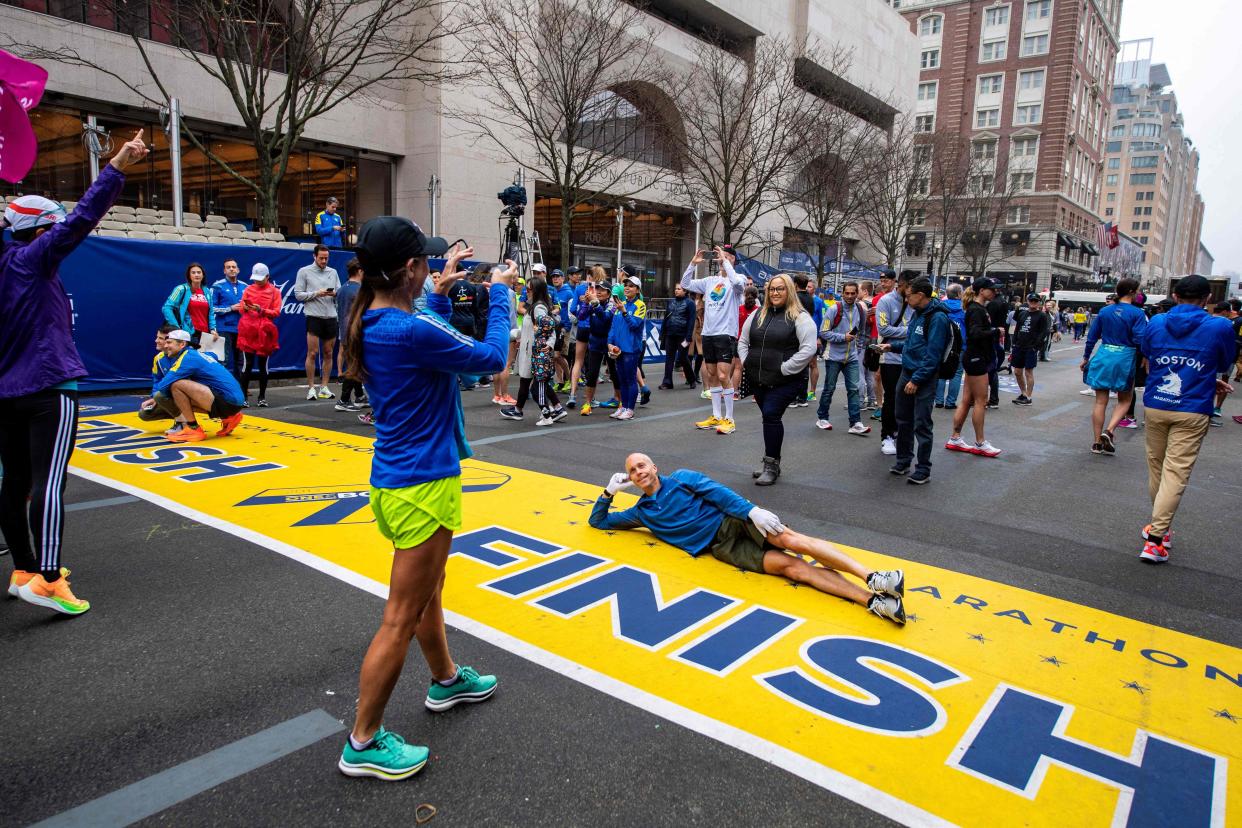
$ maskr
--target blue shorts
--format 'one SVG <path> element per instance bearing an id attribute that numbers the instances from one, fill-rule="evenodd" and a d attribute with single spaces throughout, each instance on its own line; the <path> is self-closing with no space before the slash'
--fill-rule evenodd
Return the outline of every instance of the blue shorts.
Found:
<path id="1" fill-rule="evenodd" d="M 1133 386 L 1135 367 L 1135 348 L 1128 346 L 1121 346 L 1105 344 L 1099 347 L 1089 360 L 1086 377 L 1086 385 L 1098 391 L 1107 390 L 1120 392 L 1130 390 Z"/>
<path id="2" fill-rule="evenodd" d="M 1012 352 L 1010 360 L 1011 367 L 1018 369 L 1035 369 L 1038 361 L 1038 349 L 1020 348 L 1015 347 Z"/>

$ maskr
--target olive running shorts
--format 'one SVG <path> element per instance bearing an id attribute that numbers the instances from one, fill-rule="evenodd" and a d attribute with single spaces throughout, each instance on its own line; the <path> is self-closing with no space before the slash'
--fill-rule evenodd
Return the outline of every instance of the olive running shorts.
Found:
<path id="1" fill-rule="evenodd" d="M 410 486 L 392 489 L 370 487 L 370 502 L 380 533 L 398 549 L 412 548 L 426 541 L 442 526 L 454 532 L 460 530 L 462 525 L 462 491 L 460 475 Z"/>
<path id="2" fill-rule="evenodd" d="M 763 560 L 766 550 L 779 548 L 770 543 L 752 522 L 740 520 L 730 516 L 725 516 L 710 546 L 710 553 L 718 560 L 747 571 L 764 573 Z"/>

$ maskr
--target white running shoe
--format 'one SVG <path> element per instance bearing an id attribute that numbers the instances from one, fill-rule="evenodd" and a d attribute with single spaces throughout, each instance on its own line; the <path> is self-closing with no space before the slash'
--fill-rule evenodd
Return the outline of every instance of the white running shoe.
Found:
<path id="1" fill-rule="evenodd" d="M 902 598 L 878 593 L 872 596 L 868 602 L 867 608 L 871 613 L 903 626 L 906 622 L 906 615 Z"/>
<path id="2" fill-rule="evenodd" d="M 1095 392 L 1092 388 L 1085 388 L 1078 393 L 1084 396 L 1094 396 Z"/>
<path id="3" fill-rule="evenodd" d="M 549 412 L 544 412 L 540 418 L 535 424 L 536 426 L 543 427 L 551 426 L 555 421 Z"/>
<path id="4" fill-rule="evenodd" d="M 862 436 L 869 434 L 871 430 L 871 427 L 865 425 L 861 422 L 856 422 L 848 428 L 848 433 L 853 435 Z"/>
<path id="5" fill-rule="evenodd" d="M 882 454 L 887 455 L 896 455 L 896 449 L 895 440 L 891 437 L 885 437 L 882 442 L 881 447 Z"/>
<path id="6" fill-rule="evenodd" d="M 316 396 L 318 400 L 329 400 L 335 398 L 335 394 L 326 386 L 323 386 L 318 389 Z"/>
<path id="7" fill-rule="evenodd" d="M 828 431 L 832 430 L 832 426 L 829 420 L 825 419 L 818 419 L 815 424 L 818 429 Z"/>
<path id="8" fill-rule="evenodd" d="M 965 441 L 959 436 L 955 437 L 951 436 L 945 445 L 945 450 L 973 453 L 973 447 Z"/>
<path id="9" fill-rule="evenodd" d="M 1001 455 L 1001 450 L 995 447 L 989 441 L 974 444 L 973 453 L 978 455 L 993 458 Z"/>
<path id="10" fill-rule="evenodd" d="M 634 414 L 633 410 L 629 409 L 621 409 L 616 419 L 621 420 L 631 420 L 634 418 Z"/>
<path id="11" fill-rule="evenodd" d="M 902 570 L 892 570 L 888 571 L 876 571 L 871 573 L 866 580 L 867 587 L 874 593 L 885 594 L 895 597 L 900 597 L 904 595 L 904 574 Z"/>
<path id="12" fill-rule="evenodd" d="M 317 386 L 311 385 L 308 389 L 306 399 L 309 400 L 317 400 Z"/>
<path id="13" fill-rule="evenodd" d="M 619 419 L 620 415 L 625 409 L 619 408 L 608 415 L 610 419 Z"/>

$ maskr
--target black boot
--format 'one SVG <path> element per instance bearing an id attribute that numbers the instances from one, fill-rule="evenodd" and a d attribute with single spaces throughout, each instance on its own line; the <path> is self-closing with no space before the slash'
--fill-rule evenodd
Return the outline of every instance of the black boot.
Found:
<path id="1" fill-rule="evenodd" d="M 774 484 L 780 475 L 780 468 L 779 461 L 773 458 L 765 456 L 763 459 L 763 469 L 758 475 L 755 481 L 755 485 L 768 486 Z"/>

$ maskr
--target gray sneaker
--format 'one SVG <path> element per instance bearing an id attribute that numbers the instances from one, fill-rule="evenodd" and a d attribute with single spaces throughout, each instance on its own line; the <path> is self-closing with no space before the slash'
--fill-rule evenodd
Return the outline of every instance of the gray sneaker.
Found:
<path id="1" fill-rule="evenodd" d="M 871 573 L 866 580 L 867 587 L 874 593 L 887 595 L 900 598 L 904 595 L 904 572 L 900 570 L 892 570 L 890 571 L 876 571 Z"/>
<path id="2" fill-rule="evenodd" d="M 872 596 L 867 605 L 868 611 L 882 618 L 892 621 L 900 626 L 906 624 L 906 615 L 902 598 L 877 594 Z"/>

